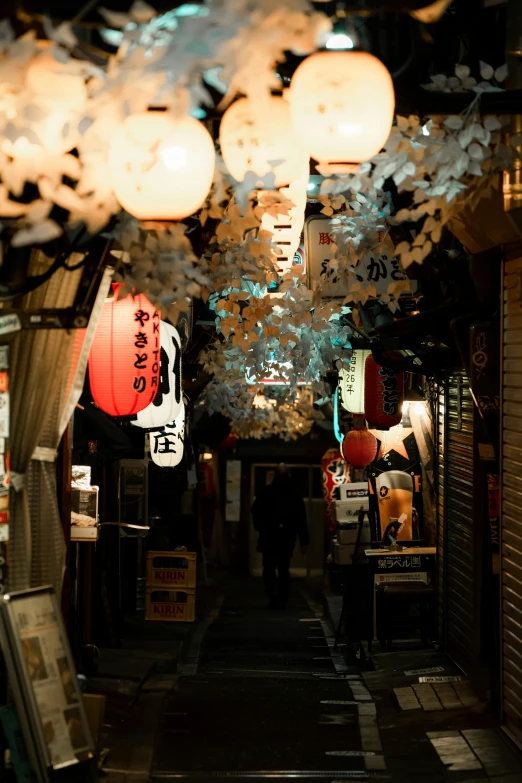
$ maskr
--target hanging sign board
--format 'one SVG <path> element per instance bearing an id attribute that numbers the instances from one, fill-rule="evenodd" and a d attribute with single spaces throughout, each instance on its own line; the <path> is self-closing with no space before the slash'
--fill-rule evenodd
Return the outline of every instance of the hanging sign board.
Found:
<path id="1" fill-rule="evenodd" d="M 329 262 L 334 258 L 335 238 L 331 232 L 332 228 L 329 217 L 315 215 L 308 218 L 305 222 L 305 245 L 310 288 L 315 291 L 320 283 L 325 297 L 347 297 L 350 292 L 350 278 L 341 280 L 334 274 L 329 277 L 328 270 Z M 400 267 L 399 261 L 389 252 L 382 245 L 378 252 L 368 254 L 354 272 L 352 282 L 365 282 L 369 285 L 374 285 L 378 296 L 388 293 L 388 287 L 391 283 L 408 279 Z"/>
<path id="2" fill-rule="evenodd" d="M 9 677 L 28 752 L 39 783 L 48 783 L 48 772 L 90 761 L 94 755 L 94 747 L 91 737 L 67 637 L 53 587 L 44 587 L 5 595 L 0 605 L 0 638 Z"/>

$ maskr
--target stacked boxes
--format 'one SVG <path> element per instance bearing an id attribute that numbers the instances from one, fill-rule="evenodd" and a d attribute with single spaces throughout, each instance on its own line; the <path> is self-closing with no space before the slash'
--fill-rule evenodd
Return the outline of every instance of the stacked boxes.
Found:
<path id="1" fill-rule="evenodd" d="M 366 483 L 354 483 L 341 486 L 341 499 L 333 502 L 333 513 L 336 524 L 336 539 L 334 543 L 334 562 L 341 565 L 347 565 L 352 563 L 359 530 L 359 515 L 362 509 L 366 512 L 360 538 L 360 550 L 364 549 L 364 545 L 368 545 L 372 542 L 368 515 L 369 503 L 368 487 Z"/>
<path id="2" fill-rule="evenodd" d="M 146 590 L 146 608 L 145 619 L 175 622 L 193 622 L 195 618 L 195 597 L 197 554 L 183 551 L 165 552 L 152 551 L 147 553 Z"/>

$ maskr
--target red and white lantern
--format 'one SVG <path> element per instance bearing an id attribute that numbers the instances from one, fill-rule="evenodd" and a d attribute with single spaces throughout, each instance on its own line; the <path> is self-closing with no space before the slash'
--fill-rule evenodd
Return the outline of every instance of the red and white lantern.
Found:
<path id="1" fill-rule="evenodd" d="M 169 323 L 162 321 L 160 331 L 161 356 L 160 361 L 160 378 L 158 391 L 154 399 L 148 407 L 137 414 L 137 419 L 131 423 L 145 429 L 152 429 L 163 427 L 176 419 L 182 406 L 182 379 L 181 375 L 182 363 L 181 341 L 177 330 Z"/>
<path id="2" fill-rule="evenodd" d="M 154 399 L 158 389 L 160 373 L 160 317 L 156 309 L 142 293 L 134 297 L 130 295 L 121 299 L 112 298 L 106 301 L 94 336 L 89 356 L 89 375 L 91 392 L 98 407 L 110 415 L 116 417 L 131 416 L 146 408 Z"/>
<path id="3" fill-rule="evenodd" d="M 400 424 L 402 417 L 402 408 L 404 397 L 404 372 L 385 368 L 377 364 L 372 355 L 366 358 L 365 369 L 365 417 L 369 427 L 382 430 L 388 430 L 392 427 Z"/>
<path id="4" fill-rule="evenodd" d="M 160 467 L 175 467 L 181 462 L 184 451 L 185 427 L 185 406 L 183 402 L 181 408 L 175 421 L 159 429 L 149 432 L 146 437 L 151 458 L 154 463 Z"/>

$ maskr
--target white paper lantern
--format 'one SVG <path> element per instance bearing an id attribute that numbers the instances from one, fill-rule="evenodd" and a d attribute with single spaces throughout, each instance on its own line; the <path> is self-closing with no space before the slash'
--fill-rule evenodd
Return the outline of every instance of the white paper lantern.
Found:
<path id="1" fill-rule="evenodd" d="M 176 419 L 183 404 L 182 397 L 182 360 L 181 341 L 177 330 L 169 323 L 162 321 L 160 325 L 160 344 L 161 348 L 159 388 L 153 402 L 137 414 L 137 419 L 131 423 L 145 429 L 161 428 Z"/>
<path id="2" fill-rule="evenodd" d="M 310 156 L 321 162 L 340 163 L 358 163 L 368 160 L 380 151 L 389 136 L 394 114 L 394 91 L 391 76 L 382 62 L 372 55 L 361 51 L 331 52 L 316 53 L 301 63 L 294 74 L 289 92 L 289 99 L 295 128 Z"/>
<path id="3" fill-rule="evenodd" d="M 223 115 L 220 128 L 220 142 L 223 159 L 230 173 L 237 181 L 242 182 L 247 172 L 252 171 L 261 177 L 273 170 L 276 180 L 276 187 L 287 185 L 298 178 L 309 158 L 293 128 L 289 103 L 283 97 L 269 97 L 266 102 L 258 105 L 244 98 L 232 104 Z"/>
<path id="4" fill-rule="evenodd" d="M 339 385 L 341 406 L 346 410 L 354 414 L 364 414 L 365 384 L 365 364 L 367 356 L 372 354 L 370 350 L 357 350 L 352 353 L 349 367 L 342 369 L 339 373 Z"/>
<path id="5" fill-rule="evenodd" d="M 128 117 L 112 136 L 109 153 L 109 172 L 114 193 L 124 209 L 140 220 L 179 220 L 191 215 L 201 207 L 210 189 L 214 173 L 215 159 L 214 143 L 206 128 L 194 118 L 186 117 L 178 120 L 166 112 L 150 111 Z"/>
<path id="6" fill-rule="evenodd" d="M 185 423 L 185 406 L 182 402 L 182 406 L 176 420 L 162 428 L 151 432 L 146 435 L 148 447 L 152 461 L 157 465 L 161 467 L 175 467 L 181 462 L 184 451 Z"/>
<path id="7" fill-rule="evenodd" d="M 290 271 L 293 263 L 294 256 L 300 244 L 305 217 L 305 212 L 307 201 L 308 165 L 305 172 L 298 180 L 293 182 L 287 187 L 281 189 L 281 193 L 295 204 L 287 214 L 282 214 L 275 217 L 268 213 L 263 214 L 261 224 L 262 228 L 272 233 L 272 240 L 277 246 L 276 254 L 278 266 L 283 273 Z"/>

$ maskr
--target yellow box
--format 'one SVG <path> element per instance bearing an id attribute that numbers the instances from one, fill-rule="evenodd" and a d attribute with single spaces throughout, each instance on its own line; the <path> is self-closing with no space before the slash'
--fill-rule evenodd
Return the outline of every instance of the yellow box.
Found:
<path id="1" fill-rule="evenodd" d="M 146 593 L 146 604 L 145 619 L 152 621 L 175 622 L 195 622 L 195 589 L 172 590 L 148 587 Z"/>
<path id="2" fill-rule="evenodd" d="M 187 552 L 165 552 L 151 551 L 147 553 L 146 587 L 179 588 L 196 588 L 197 553 Z"/>

